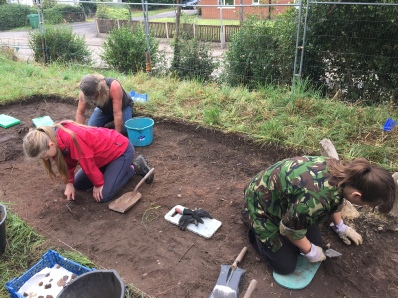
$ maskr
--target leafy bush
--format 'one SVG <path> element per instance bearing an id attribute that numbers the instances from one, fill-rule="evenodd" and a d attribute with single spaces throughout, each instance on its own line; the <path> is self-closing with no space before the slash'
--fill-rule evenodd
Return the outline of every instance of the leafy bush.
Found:
<path id="1" fill-rule="evenodd" d="M 326 5 L 311 5 L 308 21 L 307 41 L 303 69 L 303 76 L 308 77 L 317 85 L 323 87 L 324 92 L 334 95 L 338 92 L 345 100 L 354 101 L 359 101 L 370 104 L 387 100 L 396 99 L 398 95 L 398 61 L 397 57 L 398 23 L 398 6 L 346 5 L 341 5 L 330 7 Z M 374 3 L 396 3 L 396 0 L 375 0 Z M 350 2 L 363 2 L 358 0 L 354 0 Z"/>
<path id="2" fill-rule="evenodd" d="M 34 57 L 36 62 L 45 62 L 45 52 L 47 55 L 47 62 L 54 63 L 52 62 L 67 63 L 72 63 L 91 64 L 91 58 L 90 53 L 83 37 L 81 37 L 72 32 L 72 28 L 68 27 L 58 27 L 48 26 L 43 36 L 38 30 L 30 31 L 29 34 L 29 44 L 34 52 Z M 44 51 L 43 46 L 43 41 L 45 41 L 47 51 Z"/>
<path id="3" fill-rule="evenodd" d="M 83 7 L 79 6 L 74 6 L 62 4 L 56 4 L 49 8 L 44 10 L 43 11 L 45 22 L 47 24 L 58 24 L 68 22 L 85 21 L 85 16 Z"/>
<path id="4" fill-rule="evenodd" d="M 43 9 L 44 19 L 45 24 L 57 24 L 66 22 L 83 21 L 85 20 L 84 9 L 80 6 L 74 6 L 62 4 L 57 4 L 52 0 L 44 3 L 47 8 Z M 4 5 L 0 5 L 0 30 L 9 30 L 14 28 L 28 26 L 29 22 L 27 16 L 30 14 L 38 14 L 37 8 L 31 7 L 26 5 L 12 4 L 8 4 Z"/>
<path id="5" fill-rule="evenodd" d="M 103 52 L 100 56 L 106 63 L 121 72 L 127 73 L 131 72 L 135 73 L 139 71 L 145 71 L 146 56 L 147 48 L 146 35 L 143 26 L 141 25 L 133 29 L 127 26 L 125 26 L 119 29 L 115 28 L 109 34 L 106 40 L 103 44 Z M 156 64 L 158 51 L 159 42 L 155 40 L 151 35 L 149 40 L 152 64 Z"/>
<path id="6" fill-rule="evenodd" d="M 218 65 L 212 56 L 212 52 L 208 43 L 199 41 L 196 39 L 187 39 L 181 38 L 174 46 L 174 55 L 171 69 L 179 78 L 196 79 L 203 81 L 210 81 L 211 75 Z"/>
<path id="7" fill-rule="evenodd" d="M 52 25 L 63 23 L 63 16 L 62 11 L 61 11 L 55 7 L 51 7 L 44 10 L 43 9 L 44 20 L 45 24 L 54 24 Z"/>
<path id="8" fill-rule="evenodd" d="M 91 2 L 92 3 L 85 2 L 80 4 L 83 8 L 86 15 L 90 15 L 96 13 L 97 9 L 97 2 L 94 0 L 90 0 Z"/>
<path id="9" fill-rule="evenodd" d="M 27 15 L 37 13 L 37 10 L 31 7 L 26 5 L 14 4 L 6 4 L 4 5 L 0 5 L 0 30 L 8 30 L 13 28 L 27 26 L 28 22 Z"/>
<path id="10" fill-rule="evenodd" d="M 53 7 L 57 4 L 57 1 L 55 0 L 42 0 L 42 7 L 43 9 L 47 9 Z M 35 6 L 35 1 L 33 1 L 33 2 Z"/>
<path id="11" fill-rule="evenodd" d="M 293 71 L 294 53 L 295 39 L 297 23 L 293 21 L 297 14 L 294 10 L 289 10 L 286 14 L 278 16 L 275 21 L 261 20 L 256 16 L 250 17 L 244 24 L 242 28 L 238 33 L 234 35 L 226 53 L 224 68 L 222 75 L 223 80 L 232 86 L 243 85 L 253 89 L 270 83 L 277 84 L 283 84 L 290 83 Z"/>
<path id="12" fill-rule="evenodd" d="M 98 4 L 97 7 L 96 17 L 99 18 L 105 19 L 122 20 L 131 20 L 131 13 L 128 5 L 121 4 L 117 5 Z"/>
<path id="13" fill-rule="evenodd" d="M 0 61 L 5 59 L 9 60 L 18 61 L 18 59 L 15 53 L 14 49 L 6 46 L 0 46 Z"/>

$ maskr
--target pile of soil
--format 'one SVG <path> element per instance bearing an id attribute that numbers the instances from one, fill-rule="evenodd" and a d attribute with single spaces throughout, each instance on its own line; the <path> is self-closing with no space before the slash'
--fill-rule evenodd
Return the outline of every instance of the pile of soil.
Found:
<path id="1" fill-rule="evenodd" d="M 342 253 L 340 258 L 326 260 L 321 266 L 311 284 L 303 290 L 293 291 L 282 288 L 274 282 L 271 271 L 260 260 L 246 239 L 246 230 L 240 219 L 240 212 L 243 201 L 243 189 L 255 174 L 278 160 L 295 155 L 299 152 L 287 152 L 278 148 L 256 146 L 242 136 L 205 129 L 197 126 L 155 118 L 154 142 L 148 147 L 136 147 L 137 154 L 144 154 L 155 169 L 155 181 L 150 185 L 143 184 L 140 189 L 142 200 L 125 214 L 109 211 L 107 204 L 95 203 L 91 192 L 78 192 L 71 208 L 73 213 L 68 210 L 63 192 L 65 187 L 59 183 L 53 183 L 46 175 L 40 163 L 26 161 L 22 151 L 22 138 L 33 125 L 31 119 L 48 114 L 54 121 L 75 118 L 76 105 L 72 100 L 48 99 L 37 98 L 31 101 L 1 106 L 1 113 L 20 119 L 22 123 L 8 129 L 0 129 L 0 200 L 9 204 L 8 210 L 17 214 L 40 233 L 49 239 L 54 246 L 74 249 L 86 255 L 102 268 L 115 269 L 127 283 L 131 283 L 149 295 L 160 297 L 208 297 L 215 284 L 222 264 L 231 264 L 244 246 L 248 246 L 249 251 L 239 266 L 247 271 L 240 288 L 243 294 L 252 278 L 258 281 L 254 297 L 398 297 L 398 277 L 397 222 L 393 219 L 388 221 L 367 215 L 360 209 L 361 217 L 351 223 L 364 238 L 362 246 L 345 246 L 329 228 L 326 222 L 321 225 L 325 242 L 330 243 L 332 248 Z M 223 224 L 213 237 L 206 239 L 188 231 L 182 231 L 164 219 L 164 215 L 177 204 L 192 208 L 204 208 Z M 141 177 L 134 177 L 118 195 L 132 190 Z"/>

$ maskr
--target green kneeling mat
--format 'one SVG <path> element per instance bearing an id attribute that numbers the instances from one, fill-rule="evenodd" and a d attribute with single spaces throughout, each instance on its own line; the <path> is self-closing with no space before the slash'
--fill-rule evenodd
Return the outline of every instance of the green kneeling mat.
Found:
<path id="1" fill-rule="evenodd" d="M 11 116 L 5 115 L 6 114 L 1 114 L 0 117 L 0 126 L 4 128 L 8 128 L 18 124 L 20 124 L 20 120 Z"/>
<path id="2" fill-rule="evenodd" d="M 312 263 L 308 262 L 304 256 L 299 255 L 297 261 L 296 270 L 292 273 L 287 275 L 283 275 L 273 272 L 273 277 L 276 283 L 288 289 L 302 289 L 306 287 L 311 282 L 317 271 L 321 263 L 322 262 Z"/>
<path id="3" fill-rule="evenodd" d="M 32 121 L 35 127 L 37 127 L 41 126 L 46 125 L 50 126 L 54 124 L 54 121 L 48 116 L 43 116 L 39 117 L 32 119 Z"/>

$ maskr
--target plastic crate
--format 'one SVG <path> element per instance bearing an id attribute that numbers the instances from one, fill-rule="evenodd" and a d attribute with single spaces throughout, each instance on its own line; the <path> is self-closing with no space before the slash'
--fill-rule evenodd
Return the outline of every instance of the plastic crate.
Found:
<path id="1" fill-rule="evenodd" d="M 84 273 L 89 272 L 95 270 L 94 268 L 89 268 L 82 265 L 73 261 L 69 260 L 58 253 L 52 250 L 48 250 L 44 255 L 43 253 L 42 259 L 20 277 L 12 279 L 12 280 L 6 283 L 6 287 L 9 293 L 11 298 L 25 298 L 24 296 L 18 293 L 19 289 L 32 277 L 43 269 L 47 267 L 52 268 L 56 264 L 58 264 L 65 269 L 79 276 Z"/>
<path id="2" fill-rule="evenodd" d="M 130 91 L 129 94 L 133 101 L 136 102 L 147 102 L 148 100 L 148 95 L 147 93 L 145 94 L 136 93 L 135 91 Z"/>

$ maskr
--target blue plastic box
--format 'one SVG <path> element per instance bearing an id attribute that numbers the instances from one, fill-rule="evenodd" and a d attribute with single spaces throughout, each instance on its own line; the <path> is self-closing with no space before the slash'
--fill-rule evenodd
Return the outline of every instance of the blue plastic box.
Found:
<path id="1" fill-rule="evenodd" d="M 135 91 L 130 91 L 129 94 L 133 101 L 136 102 L 147 102 L 148 100 L 148 95 L 147 93 L 145 94 L 136 93 Z"/>
<path id="2" fill-rule="evenodd" d="M 49 249 L 42 257 L 42 259 L 20 277 L 12 279 L 12 280 L 6 283 L 6 287 L 9 293 L 11 298 L 25 298 L 24 296 L 18 293 L 19 289 L 32 277 L 43 269 L 47 267 L 52 268 L 56 264 L 58 264 L 65 269 L 79 276 L 84 273 L 89 272 L 95 270 L 94 268 L 89 268 L 75 262 L 67 259 L 55 251 Z"/>

